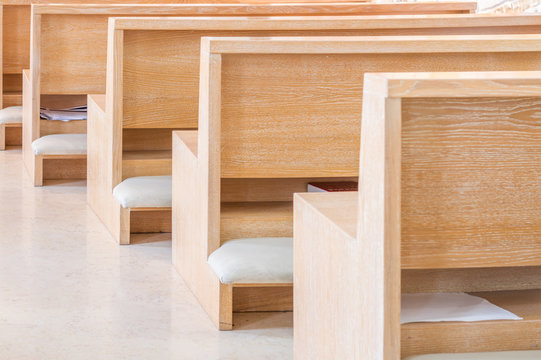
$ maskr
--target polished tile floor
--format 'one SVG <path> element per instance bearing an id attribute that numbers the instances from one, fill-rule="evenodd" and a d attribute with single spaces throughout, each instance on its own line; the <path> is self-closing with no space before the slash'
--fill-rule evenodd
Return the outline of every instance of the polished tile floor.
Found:
<path id="1" fill-rule="evenodd" d="M 292 359 L 292 313 L 261 313 L 237 316 L 235 331 L 218 333 L 171 264 L 171 240 L 163 237 L 152 243 L 119 247 L 86 204 L 85 182 L 65 183 L 57 182 L 42 188 L 33 188 L 23 168 L 20 150 L 13 149 L 0 152 L 0 360 L 34 359 L 38 360 L 83 359 L 103 360 L 136 359 Z"/>

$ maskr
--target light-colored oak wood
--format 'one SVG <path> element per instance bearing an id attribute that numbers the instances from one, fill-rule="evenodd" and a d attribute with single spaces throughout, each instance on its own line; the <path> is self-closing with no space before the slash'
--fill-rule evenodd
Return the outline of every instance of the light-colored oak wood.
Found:
<path id="1" fill-rule="evenodd" d="M 147 160 L 148 168 L 129 166 L 130 162 L 123 162 L 122 155 L 125 151 L 168 150 L 170 136 L 167 132 L 176 129 L 192 129 L 197 127 L 198 86 L 200 41 L 203 35 L 227 35 L 322 34 L 331 29 L 342 34 L 363 33 L 367 32 L 378 34 L 380 26 L 397 33 L 401 27 L 411 27 L 409 19 L 403 18 L 401 23 L 375 25 L 373 17 L 366 17 L 367 23 L 360 17 L 332 17 L 310 21 L 304 17 L 260 18 L 167 18 L 136 18 L 112 18 L 109 23 L 108 70 L 107 95 L 111 102 L 108 110 L 112 120 L 112 131 L 107 141 L 103 141 L 103 146 L 111 147 L 112 165 L 114 170 L 112 184 L 117 184 L 128 176 L 162 174 L 169 165 L 162 159 L 157 164 Z M 517 26 L 516 19 L 500 22 L 499 17 L 496 22 L 503 32 Z M 462 27 L 454 24 L 449 17 L 438 19 L 446 21 L 457 31 Z M 488 22 L 476 24 L 478 31 L 484 31 Z M 531 19 L 527 19 L 521 26 L 531 24 Z M 423 28 L 424 32 L 429 34 L 432 28 Z M 110 171 L 101 171 L 101 175 L 106 176 Z M 125 172 L 120 171 L 126 165 Z"/>
<path id="2" fill-rule="evenodd" d="M 217 326 L 223 328 L 225 322 L 220 320 L 220 297 L 209 297 L 208 286 L 219 291 L 221 285 L 211 276 L 202 276 L 208 255 L 220 246 L 221 194 L 221 179 L 302 177 L 331 175 L 349 177 L 358 172 L 359 141 L 363 76 L 365 71 L 383 70 L 456 69 L 533 69 L 537 56 L 533 48 L 521 42 L 529 37 L 504 36 L 498 37 L 439 37 L 418 38 L 312 38 L 305 43 L 305 38 L 238 39 L 218 38 L 203 38 L 201 54 L 199 126 L 197 152 L 193 151 L 194 143 L 177 147 L 185 153 L 179 155 L 178 176 L 174 181 L 177 190 L 173 201 L 182 204 L 202 203 L 189 209 L 174 204 L 174 217 L 180 219 L 174 224 L 173 241 L 177 267 Z M 382 318 L 391 318 L 398 311 L 396 297 L 384 309 L 380 308 L 389 287 L 376 294 L 371 303 L 375 312 L 379 307 Z M 388 248 L 381 248 L 379 255 L 366 259 L 366 264 L 374 265 L 387 259 L 385 255 L 398 252 L 389 237 Z M 381 280 L 392 273 L 394 281 L 400 283 L 396 268 L 388 264 L 387 272 L 379 275 Z M 381 111 L 399 112 L 400 105 L 390 103 L 381 105 Z M 388 336 L 390 342 L 396 341 L 397 325 Z M 374 347 L 383 353 L 392 347 Z M 373 325 L 370 331 L 384 331 Z M 395 206 L 391 214 L 396 217 L 397 211 Z M 339 146 L 331 146 L 339 138 Z M 254 146 L 256 137 L 260 146 Z"/>
<path id="3" fill-rule="evenodd" d="M 394 359 L 424 353 L 489 351 L 537 348 L 539 341 L 539 290 L 525 290 L 539 288 L 540 263 L 530 258 L 530 253 L 535 254 L 538 244 L 532 240 L 537 232 L 538 220 L 527 217 L 537 209 L 523 203 L 523 192 L 531 203 L 536 203 L 538 162 L 533 160 L 539 151 L 533 140 L 540 127 L 536 110 L 541 102 L 540 72 L 489 72 L 485 73 L 436 73 L 370 74 L 365 77 L 361 142 L 359 193 L 327 194 L 298 194 L 295 201 L 295 358 Z M 386 305 L 398 306 L 401 289 L 406 292 L 427 291 L 499 291 L 474 293 L 521 316 L 525 320 L 460 323 L 416 323 L 403 325 L 397 332 L 398 314 Z M 371 259 L 389 244 L 391 251 L 374 263 Z M 439 224 L 423 222 L 422 228 L 411 225 L 438 215 Z M 341 287 L 339 279 L 347 278 L 355 289 Z M 312 327 L 315 319 L 330 325 L 326 328 Z M 421 240 L 424 234 L 431 236 L 430 248 Z M 372 354 L 376 348 L 390 349 L 390 353 Z M 453 234 L 471 241 L 457 241 Z M 502 221 L 509 230 L 501 233 Z M 431 188 L 424 180 L 437 182 Z M 401 285 L 398 267 L 403 268 Z M 388 309 L 390 318 L 380 315 Z M 429 176 L 439 172 L 439 180 Z M 504 210 L 507 214 L 504 220 L 499 218 Z M 425 250 L 423 259 L 416 255 Z M 467 218 L 467 224 L 456 221 Z M 514 238 L 516 232 L 521 234 L 520 239 Z M 500 202 L 502 195 L 508 202 Z M 371 303 L 376 296 L 379 303 Z"/>

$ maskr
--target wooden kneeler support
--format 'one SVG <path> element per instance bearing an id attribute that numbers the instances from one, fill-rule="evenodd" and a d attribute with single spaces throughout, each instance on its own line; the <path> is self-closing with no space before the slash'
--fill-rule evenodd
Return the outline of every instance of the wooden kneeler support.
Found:
<path id="1" fill-rule="evenodd" d="M 361 138 L 359 192 L 336 194 L 297 194 L 295 202 L 295 359 L 334 359 L 338 358 L 396 360 L 416 354 L 475 352 L 538 349 L 541 343 L 540 217 L 538 204 L 541 198 L 541 167 L 538 160 L 541 153 L 541 121 L 535 112 L 541 105 L 541 72 L 483 72 L 477 73 L 419 73 L 369 74 L 365 76 Z M 524 320 L 400 324 L 400 292 L 436 292 L 470 292 L 521 316 Z M 327 325 L 322 327 L 312 326 L 316 320 Z"/>
<path id="2" fill-rule="evenodd" d="M 534 69 L 541 58 L 537 37 L 508 36 L 457 36 L 414 37 L 282 38 L 265 39 L 247 38 L 206 38 L 202 39 L 198 132 L 177 132 L 174 137 L 173 192 L 173 262 L 218 328 L 232 329 L 228 284 L 220 282 L 208 262 L 209 256 L 230 240 L 239 238 L 292 236 L 290 202 L 294 192 L 305 191 L 307 181 L 327 178 L 350 179 L 358 174 L 358 160 L 362 89 L 364 71 L 406 71 L 446 69 L 459 70 L 465 67 L 480 70 L 484 68 L 503 70 Z M 237 286 L 249 287 L 256 284 L 232 284 L 233 299 Z M 527 47 L 529 60 L 523 61 Z M 266 298 L 273 303 L 277 298 Z M 524 47 L 524 41 L 532 42 Z M 264 303 L 262 296 L 257 302 Z"/>

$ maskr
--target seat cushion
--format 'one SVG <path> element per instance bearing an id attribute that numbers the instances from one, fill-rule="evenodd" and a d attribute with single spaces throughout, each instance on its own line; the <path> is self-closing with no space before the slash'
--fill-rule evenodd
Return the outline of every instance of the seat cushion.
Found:
<path id="1" fill-rule="evenodd" d="M 11 106 L 0 110 L 0 124 L 17 123 L 22 123 L 22 116 L 23 118 L 22 110 L 22 106 Z"/>
<path id="2" fill-rule="evenodd" d="M 87 138 L 86 134 L 55 134 L 53 135 L 47 135 L 35 140 L 32 144 L 32 149 L 36 155 L 66 155 L 87 154 Z"/>
<path id="3" fill-rule="evenodd" d="M 126 179 L 115 187 L 113 191 L 113 195 L 123 208 L 152 207 L 172 207 L 172 176 L 140 176 Z"/>
<path id="4" fill-rule="evenodd" d="M 537 350 L 530 351 L 515 351 L 493 352 L 471 353 L 436 354 L 419 355 L 408 357 L 403 360 L 537 360 L 541 359 L 541 351 Z"/>
<path id="5" fill-rule="evenodd" d="M 208 263 L 217 275 L 222 283 L 226 284 L 245 283 L 293 283 L 293 238 L 285 237 L 279 238 L 260 238 L 238 239 L 227 241 L 218 249 L 211 254 L 208 259 Z"/>

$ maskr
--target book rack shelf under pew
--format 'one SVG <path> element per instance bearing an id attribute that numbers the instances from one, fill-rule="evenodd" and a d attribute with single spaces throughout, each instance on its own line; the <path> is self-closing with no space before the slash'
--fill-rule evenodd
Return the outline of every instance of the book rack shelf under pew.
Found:
<path id="1" fill-rule="evenodd" d="M 539 200 L 541 189 L 539 162 L 541 123 L 535 112 L 541 105 L 540 72 L 490 72 L 486 73 L 430 73 L 368 74 L 365 79 L 361 140 L 359 192 L 295 195 L 295 359 L 332 358 L 397 360 L 410 355 L 433 353 L 475 352 L 538 349 L 541 342 L 541 294 L 539 240 Z M 508 320 L 400 324 L 400 294 L 421 292 L 470 292 L 520 316 L 524 320 Z M 326 326 L 313 327 L 315 319 Z"/>

